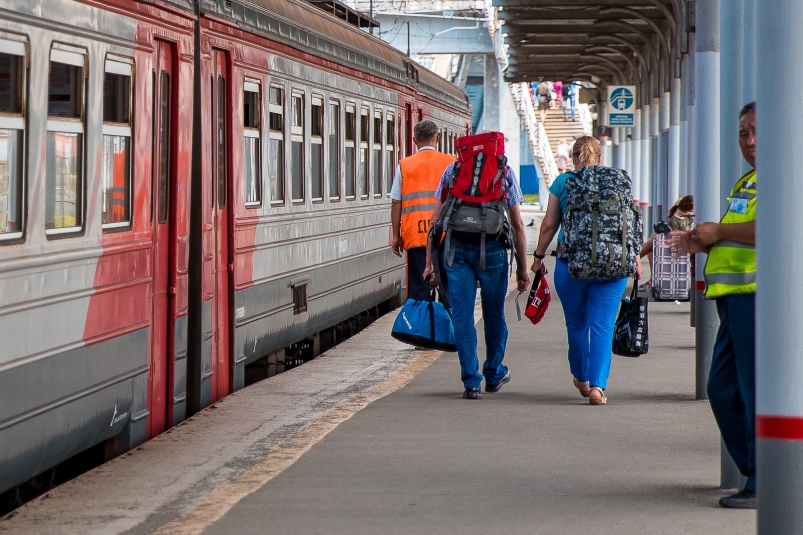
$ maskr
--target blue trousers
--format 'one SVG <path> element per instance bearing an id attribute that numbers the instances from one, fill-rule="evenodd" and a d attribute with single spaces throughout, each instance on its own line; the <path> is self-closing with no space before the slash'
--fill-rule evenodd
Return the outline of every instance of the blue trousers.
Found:
<path id="1" fill-rule="evenodd" d="M 504 302 L 507 291 L 508 269 L 508 252 L 498 240 L 486 242 L 486 254 L 485 269 L 480 271 L 480 245 L 453 241 L 455 248 L 453 263 L 445 267 L 449 283 L 448 292 L 459 360 L 461 368 L 461 377 L 465 388 L 479 388 L 484 375 L 487 384 L 495 385 L 504 378 L 507 369 L 502 363 L 504 356 L 508 332 L 504 315 Z M 480 375 L 477 351 L 477 335 L 474 323 L 474 309 L 478 282 L 480 283 L 486 350 L 486 359 Z"/>
<path id="2" fill-rule="evenodd" d="M 605 389 L 610 370 L 614 327 L 621 299 L 627 283 L 627 278 L 612 280 L 586 279 L 575 279 L 570 276 L 567 261 L 558 259 L 556 263 L 554 278 L 555 289 L 561 301 L 564 313 L 568 335 L 569 350 L 568 357 L 572 375 L 580 381 Z"/>
<path id="3" fill-rule="evenodd" d="M 741 473 L 747 477 L 745 489 L 756 491 L 755 454 L 755 293 L 730 295 L 717 298 L 716 302 L 720 323 L 714 348 L 707 388 L 710 404 L 727 449 Z"/>

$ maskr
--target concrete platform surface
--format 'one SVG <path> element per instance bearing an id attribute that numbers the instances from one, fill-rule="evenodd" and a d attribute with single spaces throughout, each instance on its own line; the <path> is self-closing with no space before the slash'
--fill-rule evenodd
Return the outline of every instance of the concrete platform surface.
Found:
<path id="1" fill-rule="evenodd" d="M 238 392 L 140 448 L 54 490 L 0 520 L 0 533 L 320 534 L 497 533 L 561 535 L 588 534 L 754 534 L 755 512 L 725 510 L 717 506 L 719 473 L 719 435 L 707 402 L 694 401 L 693 331 L 688 325 L 688 304 L 650 303 L 650 353 L 636 360 L 614 356 L 607 407 L 590 407 L 572 386 L 566 358 L 567 342 L 559 300 L 555 299 L 543 323 L 517 322 L 513 294 L 506 301 L 510 332 L 506 362 L 512 370 L 512 383 L 478 401 L 463 400 L 456 354 L 409 350 L 387 336 L 395 314 L 382 318 L 364 332 L 312 362 Z"/>

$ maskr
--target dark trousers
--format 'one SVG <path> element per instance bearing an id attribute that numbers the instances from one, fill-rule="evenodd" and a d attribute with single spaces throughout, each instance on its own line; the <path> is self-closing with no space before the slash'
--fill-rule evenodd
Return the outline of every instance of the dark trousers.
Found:
<path id="1" fill-rule="evenodd" d="M 407 257 L 408 287 L 408 298 L 412 298 L 420 300 L 430 300 L 430 295 L 429 290 L 430 286 L 429 282 L 424 280 L 423 273 L 426 267 L 426 248 L 424 246 L 411 248 L 406 251 Z M 447 276 L 441 259 L 440 266 L 440 278 L 445 292 L 448 292 L 448 285 Z"/>
<path id="2" fill-rule="evenodd" d="M 746 489 L 756 491 L 755 456 L 755 293 L 720 296 L 716 301 L 720 322 L 714 349 L 707 389 L 711 407 L 728 451 L 742 474 L 747 477 Z"/>

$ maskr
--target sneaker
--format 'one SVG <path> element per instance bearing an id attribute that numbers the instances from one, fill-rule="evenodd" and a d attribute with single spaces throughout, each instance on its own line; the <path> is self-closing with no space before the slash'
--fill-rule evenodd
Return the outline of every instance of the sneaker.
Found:
<path id="1" fill-rule="evenodd" d="M 746 489 L 741 490 L 741 491 L 730 496 L 722 497 L 719 501 L 719 505 L 726 508 L 747 509 L 757 509 L 757 497 L 756 492 Z"/>
<path id="2" fill-rule="evenodd" d="M 465 388 L 463 395 L 463 399 L 481 399 L 481 388 Z"/>
<path id="3" fill-rule="evenodd" d="M 489 393 L 494 393 L 499 391 L 504 384 L 510 382 L 511 378 L 511 374 L 509 368 L 505 375 L 499 382 L 494 385 L 486 384 L 485 391 Z"/>

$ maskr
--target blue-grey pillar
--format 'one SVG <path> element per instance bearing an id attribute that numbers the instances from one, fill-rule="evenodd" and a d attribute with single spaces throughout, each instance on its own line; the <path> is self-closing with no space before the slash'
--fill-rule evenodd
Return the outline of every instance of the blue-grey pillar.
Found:
<path id="1" fill-rule="evenodd" d="M 696 158 L 695 212 L 697 221 L 719 221 L 720 215 L 720 100 L 720 55 L 719 0 L 698 0 L 696 4 L 695 75 L 695 141 L 698 148 Z M 714 343 L 719 322 L 714 301 L 702 299 L 702 291 L 697 288 L 696 329 L 696 399 L 707 399 L 706 387 Z M 696 278 L 698 282 L 704 280 L 704 268 L 707 255 L 698 253 L 696 260 Z"/>
<path id="2" fill-rule="evenodd" d="M 681 163 L 681 158 L 682 146 L 681 142 L 683 130 L 682 111 L 682 81 L 680 77 L 673 78 L 670 93 L 669 127 L 668 142 L 667 191 L 664 202 L 667 209 L 680 197 Z"/>
<path id="3" fill-rule="evenodd" d="M 640 205 L 644 215 L 644 232 L 645 238 L 649 236 L 651 216 L 650 204 L 651 160 L 651 120 L 652 116 L 650 103 L 646 103 L 642 108 L 641 119 L 641 129 L 639 141 L 641 154 L 640 161 L 639 175 L 640 185 Z"/>
<path id="4" fill-rule="evenodd" d="M 762 0 L 757 17 L 758 64 L 757 75 L 766 89 L 783 88 L 783 97 L 770 93 L 759 101 L 757 109 L 757 179 L 762 181 L 760 199 L 757 203 L 756 382 L 756 413 L 758 518 L 758 535 L 798 535 L 803 533 L 803 398 L 797 393 L 803 381 L 803 331 L 800 327 L 803 317 L 803 285 L 798 281 L 803 250 L 795 245 L 803 232 L 803 219 L 799 216 L 803 198 L 803 190 L 800 186 L 800 171 L 803 166 L 803 153 L 798 146 L 803 136 L 803 126 L 797 104 L 803 97 L 803 70 L 799 67 L 803 52 L 803 4 L 798 0 Z"/>
<path id="5" fill-rule="evenodd" d="M 637 108 L 634 112 L 634 125 L 631 129 L 631 135 L 630 148 L 632 149 L 631 162 L 631 176 L 633 184 L 633 192 L 634 200 L 636 200 L 641 204 L 643 198 L 641 188 L 641 165 L 642 151 L 641 138 L 642 128 L 641 124 L 642 120 L 642 110 Z"/>

